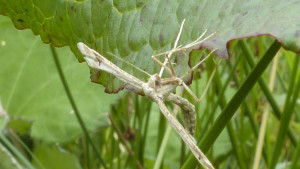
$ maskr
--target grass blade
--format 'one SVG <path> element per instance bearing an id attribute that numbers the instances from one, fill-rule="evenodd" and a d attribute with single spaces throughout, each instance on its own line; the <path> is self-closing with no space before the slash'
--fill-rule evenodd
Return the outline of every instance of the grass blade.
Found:
<path id="1" fill-rule="evenodd" d="M 287 132 L 290 120 L 297 101 L 300 89 L 300 76 L 296 78 L 297 70 L 298 70 L 299 56 L 296 56 L 292 73 L 290 80 L 290 86 L 289 86 L 284 108 L 283 114 L 281 119 L 280 120 L 280 126 L 275 145 L 275 147 L 272 158 L 270 168 L 274 169 L 278 160 L 285 140 L 285 136 Z M 294 89 L 294 86 L 296 79 L 298 79 L 297 83 Z"/>
<path id="2" fill-rule="evenodd" d="M 82 119 L 78 109 L 76 105 L 66 80 L 61 67 L 57 54 L 54 47 L 50 45 L 51 50 L 55 63 L 57 69 L 59 74 L 59 76 L 63 84 L 64 89 L 66 93 L 72 107 L 75 113 L 77 119 L 84 133 L 87 138 L 100 162 L 103 166 L 106 169 L 107 169 L 106 165 L 101 156 L 99 152 L 93 142 Z"/>
<path id="3" fill-rule="evenodd" d="M 299 163 L 300 155 L 300 141 L 299 139 L 297 146 L 297 147 L 294 153 L 291 166 L 289 167 L 293 168 L 297 168 L 297 164 Z"/>
<path id="4" fill-rule="evenodd" d="M 227 125 L 227 128 L 228 132 L 231 142 L 233 151 L 236 157 L 238 165 L 239 165 L 239 168 L 243 169 L 247 169 L 247 164 L 246 166 L 245 158 L 242 151 L 241 150 L 240 146 L 239 145 L 238 140 L 235 134 L 233 126 L 231 121 L 229 121 Z"/>
<path id="5" fill-rule="evenodd" d="M 279 119 L 281 119 L 281 114 L 282 114 L 279 107 L 274 98 L 267 85 L 263 79 L 261 78 L 259 78 L 258 82 L 267 99 L 269 103 L 272 108 L 274 115 Z M 247 46 L 245 42 L 244 41 L 240 41 L 239 43 L 241 47 L 245 54 L 245 56 L 247 60 L 250 67 L 254 67 L 254 61 L 252 57 L 251 56 L 250 51 Z M 292 133 L 290 129 L 288 131 L 288 135 L 290 139 L 294 146 L 295 144 L 296 146 L 296 141 L 295 137 Z"/>
<path id="6" fill-rule="evenodd" d="M 276 41 L 271 45 L 271 46 L 263 57 L 255 67 L 242 85 L 237 92 L 230 101 L 222 112 L 218 117 L 213 125 L 209 131 L 204 137 L 200 143 L 200 147 L 203 152 L 207 152 L 217 138 L 225 127 L 245 98 L 264 71 L 270 63 L 280 48 L 280 43 Z M 185 163 L 182 168 L 185 169 L 195 168 L 197 166 L 197 162 L 196 160 L 193 156 L 189 156 L 189 157 Z"/>
<path id="7" fill-rule="evenodd" d="M 1 132 L 0 134 L 0 141 L 4 143 L 4 144 L 7 148 L 8 149 L 16 156 L 18 160 L 21 160 L 19 161 L 27 167 L 25 168 L 31 169 L 35 169 L 29 161 L 16 149 L 14 145 L 11 144 L 9 140 L 7 140 L 7 139 Z"/>

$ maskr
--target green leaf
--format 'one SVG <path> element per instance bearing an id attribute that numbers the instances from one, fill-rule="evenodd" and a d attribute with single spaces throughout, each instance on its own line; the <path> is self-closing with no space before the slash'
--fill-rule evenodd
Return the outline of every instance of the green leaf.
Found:
<path id="1" fill-rule="evenodd" d="M 55 66 L 49 47 L 40 42 L 39 37 L 34 37 L 30 31 L 19 31 L 15 30 L 7 18 L 0 17 L 0 51 L 1 55 L 0 60 L 0 95 L 4 109 L 8 112 L 10 117 L 20 117 L 30 119 L 34 121 L 31 130 L 31 135 L 35 138 L 48 142 L 70 142 L 83 133 L 73 112 L 64 90 Z M 106 114 L 109 109 L 109 105 L 119 96 L 113 95 L 104 95 L 103 88 L 89 82 L 88 69 L 85 64 L 78 64 L 76 60 L 66 47 L 58 50 L 58 54 L 61 56 L 61 62 L 69 85 L 87 128 L 91 131 L 104 126 L 108 125 Z"/>
<path id="2" fill-rule="evenodd" d="M 10 118 L 8 123 L 7 124 L 6 128 L 12 129 L 21 135 L 23 135 L 29 132 L 30 129 L 32 125 L 32 122 L 34 121 L 22 118 Z"/>
<path id="3" fill-rule="evenodd" d="M 107 55 L 107 52 L 112 52 L 151 74 L 157 73 L 159 69 L 159 65 L 153 62 L 150 56 L 156 53 L 170 49 L 178 33 L 181 22 L 186 19 L 181 39 L 178 44 L 186 44 L 197 38 L 207 28 L 209 33 L 217 31 L 215 36 L 200 46 L 210 49 L 218 48 L 217 55 L 224 58 L 228 58 L 228 53 L 227 48 L 232 40 L 246 37 L 262 35 L 271 35 L 281 42 L 284 47 L 295 52 L 300 52 L 299 34 L 300 24 L 299 26 L 300 15 L 299 17 L 300 6 L 297 0 L 286 1 L 280 0 L 261 1 L 257 0 L 250 2 L 246 0 L 240 1 L 207 1 L 197 0 L 187 1 L 179 0 L 175 1 L 161 0 L 115 1 L 107 0 L 101 1 L 91 0 L 79 1 L 71 0 L 67 1 L 55 0 L 35 1 L 9 0 L 0 0 L 0 14 L 10 17 L 15 25 L 19 29 L 24 29 L 29 28 L 36 34 L 40 36 L 44 43 L 51 43 L 55 46 L 69 46 L 76 55 L 80 61 L 83 61 L 82 57 L 77 48 L 76 43 L 81 41 L 87 44 L 128 72 L 137 76 L 143 80 L 147 80 L 148 77 L 144 75 L 139 75 L 138 71 L 133 67 L 123 63 L 119 60 Z M 108 92 L 116 92 L 125 86 L 119 80 L 107 74 L 93 71 L 92 74 L 92 80 L 105 86 Z M 179 67 L 177 72 L 178 76 L 187 70 L 187 58 L 186 60 L 177 63 Z M 200 48 L 199 45 L 194 48 Z"/>
<path id="4" fill-rule="evenodd" d="M 65 168 L 74 169 L 81 169 L 80 163 L 79 162 L 77 158 L 72 154 L 62 149 L 60 149 L 55 146 L 50 147 L 45 145 L 37 145 L 34 150 L 34 154 L 45 169 L 67 169 Z M 40 165 L 34 162 L 35 167 L 38 169 L 40 168 Z"/>

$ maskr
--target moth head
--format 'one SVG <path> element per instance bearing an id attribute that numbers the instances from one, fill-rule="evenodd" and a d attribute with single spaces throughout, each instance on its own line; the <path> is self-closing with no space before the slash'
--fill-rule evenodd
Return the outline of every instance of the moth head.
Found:
<path id="1" fill-rule="evenodd" d="M 161 85 L 161 79 L 158 74 L 155 74 L 151 76 L 150 77 L 148 81 L 148 85 L 149 87 L 154 89 L 159 86 Z"/>

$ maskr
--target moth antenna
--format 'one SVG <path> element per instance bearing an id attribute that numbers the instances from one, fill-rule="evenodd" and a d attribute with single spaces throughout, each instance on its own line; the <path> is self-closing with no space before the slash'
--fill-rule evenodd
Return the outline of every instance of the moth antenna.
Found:
<path id="1" fill-rule="evenodd" d="M 167 54 L 169 55 L 167 55 L 165 60 L 163 64 L 164 65 L 166 65 L 173 52 L 172 50 L 177 48 L 177 45 L 181 35 L 184 23 L 185 23 L 185 19 L 184 19 L 181 24 L 180 29 L 175 41 L 173 48 L 170 53 Z M 164 70 L 164 66 L 162 66 L 159 74 L 160 78 L 162 75 Z M 173 66 L 171 65 L 170 65 L 171 67 Z M 175 70 L 171 71 L 174 72 L 174 71 Z M 171 69 L 173 69 L 172 67 Z"/>
<path id="2" fill-rule="evenodd" d="M 151 75 L 147 72 L 143 70 L 129 62 L 125 60 L 120 57 L 119 57 L 116 55 L 110 52 L 106 52 L 110 55 L 111 55 L 120 60 L 123 62 L 124 62 L 129 65 L 142 72 L 150 77 Z"/>

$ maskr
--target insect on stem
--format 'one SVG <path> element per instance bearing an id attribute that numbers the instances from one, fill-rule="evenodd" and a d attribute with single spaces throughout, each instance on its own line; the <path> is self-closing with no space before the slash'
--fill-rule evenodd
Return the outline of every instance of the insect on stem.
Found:
<path id="1" fill-rule="evenodd" d="M 172 64 L 169 57 L 175 52 L 187 49 L 202 42 L 207 39 L 213 36 L 215 33 L 212 34 L 203 39 L 201 38 L 205 35 L 206 31 L 193 42 L 182 47 L 182 45 L 176 46 L 180 38 L 185 20 L 183 20 L 173 48 L 169 51 L 152 56 L 153 60 L 162 66 L 160 73 L 151 75 L 148 73 L 138 68 L 134 65 L 118 57 L 111 53 L 110 54 L 143 72 L 149 76 L 150 76 L 149 80 L 145 82 L 126 72 L 92 49 L 80 41 L 77 45 L 79 49 L 90 68 L 105 71 L 113 75 L 139 93 L 141 93 L 152 100 L 157 103 L 161 111 L 171 125 L 181 137 L 185 143 L 189 148 L 202 166 L 207 169 L 213 169 L 213 166 L 201 150 L 197 146 L 192 135 L 194 133 L 196 117 L 194 105 L 184 98 L 177 96 L 173 92 L 177 86 L 183 86 L 193 97 L 197 101 L 202 101 L 202 96 L 199 100 L 195 94 L 191 91 L 181 78 L 176 77 Z M 170 112 L 163 101 L 169 101 L 179 106 L 184 114 L 184 120 L 187 128 L 190 133 L 188 133 Z M 214 49 L 210 54 L 188 71 L 183 77 L 190 73 L 213 53 Z M 171 76 L 170 78 L 161 78 L 162 73 L 165 68 Z M 155 57 L 166 54 L 165 62 L 163 63 Z M 166 66 L 167 62 L 169 63 L 169 67 Z M 211 77 L 208 84 L 211 82 L 212 77 Z M 206 93 L 207 89 L 203 92 Z"/>

